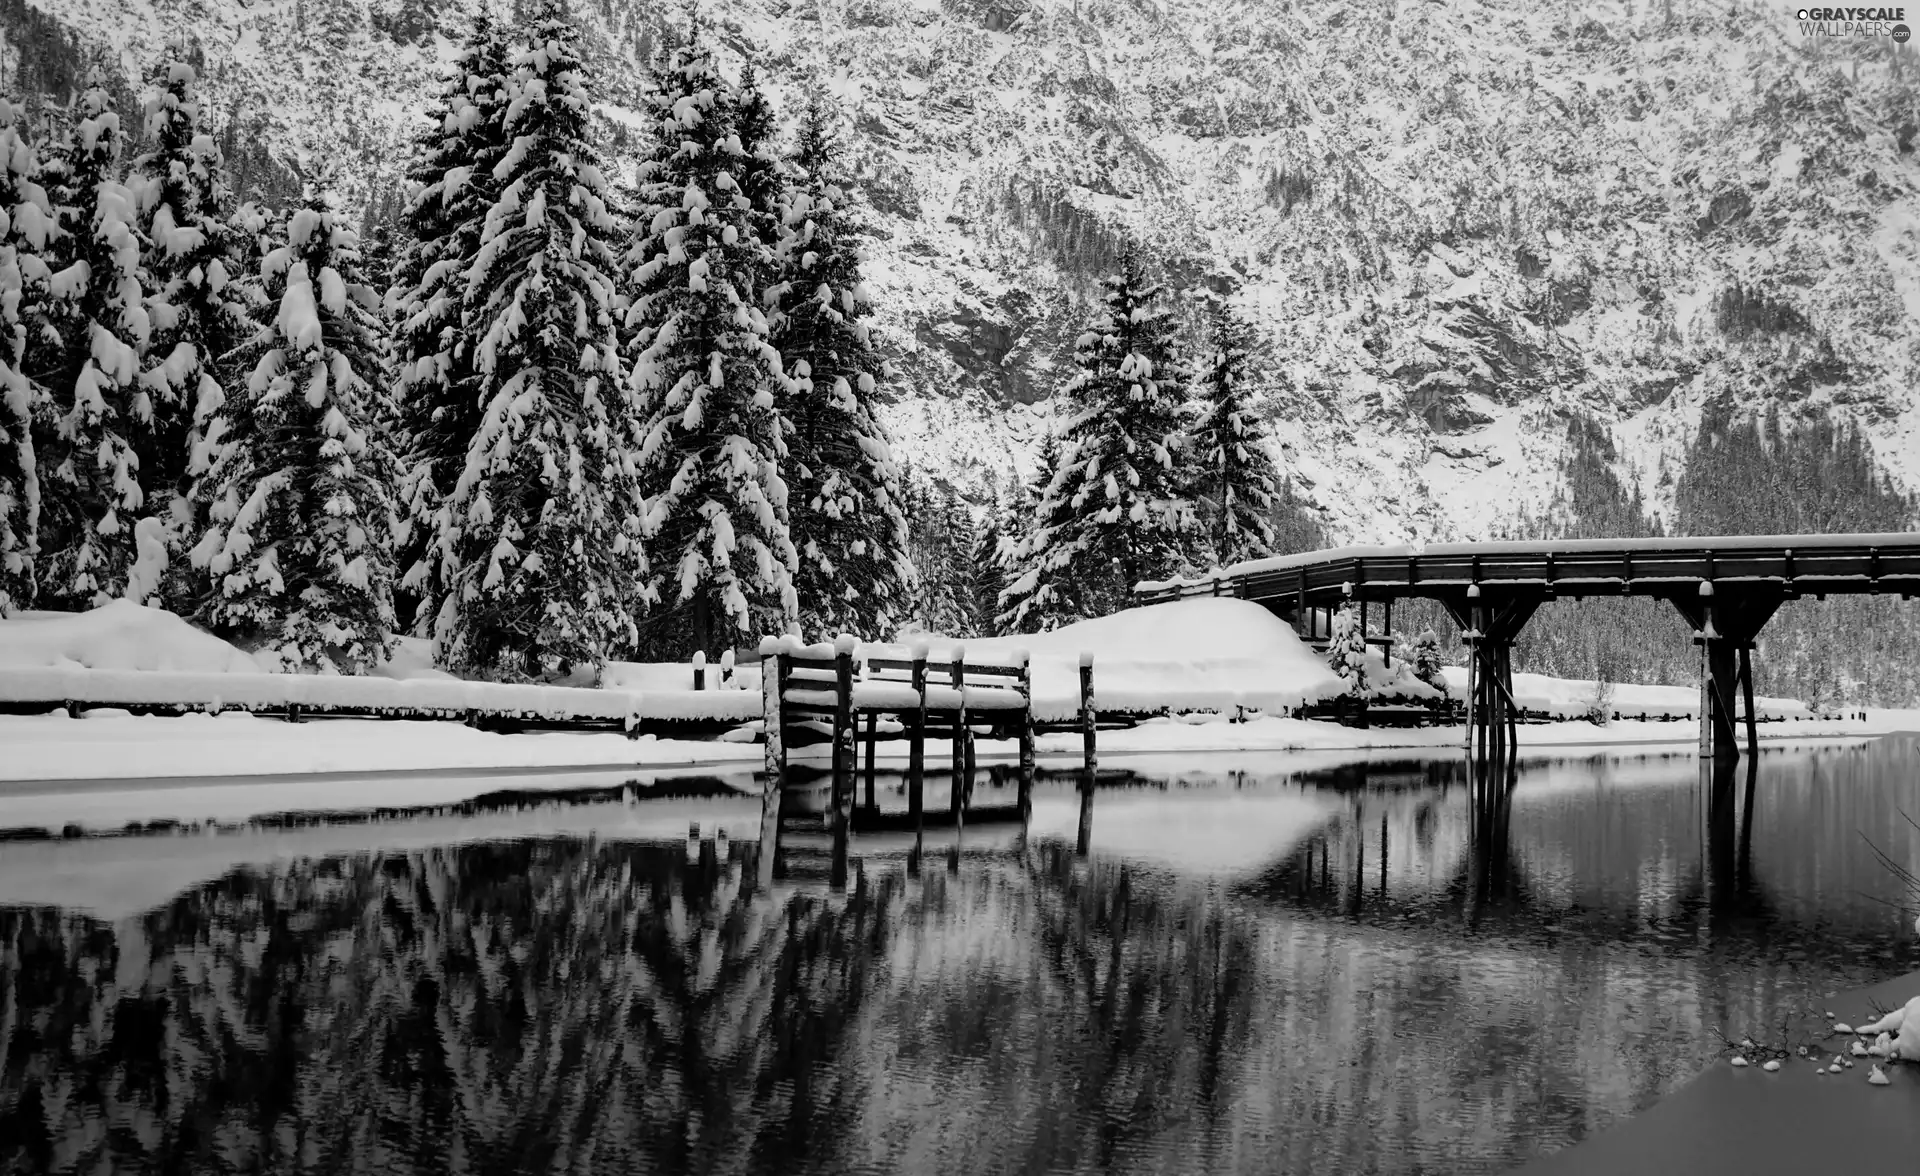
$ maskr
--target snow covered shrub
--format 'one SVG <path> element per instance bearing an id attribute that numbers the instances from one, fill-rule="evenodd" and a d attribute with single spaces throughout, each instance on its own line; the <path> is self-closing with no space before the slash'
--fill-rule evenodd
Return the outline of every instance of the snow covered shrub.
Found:
<path id="1" fill-rule="evenodd" d="M 1615 684 L 1603 673 L 1597 676 L 1585 702 L 1584 719 L 1597 726 L 1607 726 L 1611 720 L 1615 693 Z"/>
<path id="2" fill-rule="evenodd" d="M 314 198 L 287 219 L 285 244 L 269 252 L 261 262 L 265 299 L 256 313 L 255 334 L 237 353 L 245 386 L 233 388 L 208 430 L 215 458 L 201 485 L 208 528 L 191 551 L 191 563 L 211 577 L 211 592 L 200 612 L 211 629 L 276 651 L 295 667 L 360 673 L 375 667 L 389 651 L 393 460 L 376 425 L 385 378 L 380 361 L 377 295 L 360 281 L 357 233 L 322 198 Z"/>
<path id="3" fill-rule="evenodd" d="M 1364 697 L 1368 692 L 1366 646 L 1357 605 L 1350 603 L 1334 613 L 1326 656 L 1329 668 L 1348 683 L 1348 696 Z"/>
<path id="4" fill-rule="evenodd" d="M 1403 655 L 1411 663 L 1414 677 L 1445 694 L 1447 689 L 1443 674 L 1439 640 L 1432 629 L 1425 629 L 1412 639 L 1410 646 Z"/>

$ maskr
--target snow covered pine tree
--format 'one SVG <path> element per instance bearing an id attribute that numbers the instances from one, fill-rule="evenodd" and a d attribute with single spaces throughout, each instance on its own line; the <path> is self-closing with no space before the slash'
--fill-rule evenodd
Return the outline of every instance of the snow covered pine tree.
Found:
<path id="1" fill-rule="evenodd" d="M 875 413 L 876 377 L 882 369 L 865 320 L 870 299 L 860 276 L 859 229 L 837 167 L 838 146 L 831 133 L 830 110 L 816 91 L 803 114 L 794 161 L 799 175 L 784 211 L 779 276 L 783 298 L 773 338 L 793 383 L 785 402 L 793 430 L 787 440 L 792 539 L 800 561 L 795 580 L 804 631 L 833 635 L 844 631 L 886 638 L 907 618 L 915 572 L 907 555 L 908 525 L 902 512 L 901 481 L 886 430 Z"/>
<path id="2" fill-rule="evenodd" d="M 1414 677 L 1446 693 L 1446 687 L 1443 675 L 1439 640 L 1431 628 L 1422 631 L 1413 640 L 1408 656 L 1413 668 Z"/>
<path id="3" fill-rule="evenodd" d="M 1186 441 L 1184 371 L 1174 358 L 1170 313 L 1155 306 L 1160 289 L 1149 283 L 1136 245 L 1130 241 L 1122 248 L 1119 273 L 1105 280 L 1104 308 L 1079 338 L 1075 360 L 1081 371 L 1057 395 L 1075 413 L 1061 428 L 1060 463 L 1039 504 L 1037 526 L 1019 540 L 1011 557 L 1016 578 L 1008 590 L 1004 629 L 1025 632 L 1037 621 L 1048 626 L 1059 622 L 1058 603 L 1074 593 L 1086 615 L 1108 614 L 1131 604 L 1130 587 L 1139 580 L 1161 578 L 1175 570 L 1197 525 L 1181 462 Z"/>
<path id="4" fill-rule="evenodd" d="M 1348 683 L 1347 695 L 1355 697 L 1364 697 L 1368 689 L 1366 647 L 1357 606 L 1349 603 L 1333 614 L 1326 657 L 1330 669 Z"/>
<path id="5" fill-rule="evenodd" d="M 386 379 L 380 361 L 376 294 L 359 280 L 357 234 L 325 198 L 316 194 L 286 221 L 286 240 L 260 263 L 266 296 L 256 314 L 255 335 L 237 351 L 245 387 L 233 387 L 208 433 L 216 458 L 202 485 L 209 526 L 189 555 L 194 566 L 210 572 L 213 588 L 200 613 L 207 627 L 277 654 L 291 668 L 352 673 L 373 670 L 389 652 L 393 461 L 375 424 Z"/>
<path id="6" fill-rule="evenodd" d="M 613 312 L 615 254 L 607 184 L 588 130 L 591 101 L 575 29 L 561 0 L 544 0 L 527 30 L 530 43 L 515 52 L 503 126 L 511 145 L 491 170 L 498 193 L 483 222 L 479 250 L 462 283 L 483 412 L 431 543 L 446 590 L 434 626 L 436 661 L 454 673 L 510 680 L 551 679 L 586 669 L 596 677 L 607 656 L 632 646 L 635 610 L 646 604 L 646 569 L 632 427 L 635 408 L 626 394 Z"/>
<path id="7" fill-rule="evenodd" d="M 135 438 L 145 445 L 154 423 L 153 401 L 139 380 L 139 361 L 151 329 L 145 299 L 147 284 L 133 194 L 117 177 L 124 138 L 118 114 L 98 79 L 75 99 L 68 152 L 48 191 L 64 232 L 54 243 L 53 323 L 59 339 L 58 355 L 50 357 L 49 403 L 35 442 L 41 490 L 39 600 L 43 607 L 80 610 L 123 594 L 136 556 L 135 523 L 147 503 Z"/>
<path id="8" fill-rule="evenodd" d="M 1215 301 L 1210 308 L 1206 337 L 1207 359 L 1198 392 L 1200 418 L 1195 427 L 1192 446 L 1196 460 L 1196 493 L 1207 520 L 1213 563 L 1219 567 L 1272 554 L 1274 543 L 1273 510 L 1279 480 L 1261 423 L 1253 413 L 1253 395 L 1247 386 L 1250 349 L 1254 339 L 1252 328 L 1223 301 Z"/>
<path id="9" fill-rule="evenodd" d="M 398 495 L 402 521 L 395 554 L 412 607 L 399 620 L 417 633 L 430 633 L 450 584 L 440 573 L 459 566 L 430 558 L 434 539 L 447 531 L 446 501 L 466 463 L 468 451 L 482 423 L 481 391 L 475 365 L 465 279 L 480 251 L 486 215 L 496 202 L 499 186 L 492 174 L 509 145 L 504 125 L 509 48 L 504 34 L 484 11 L 476 16 L 473 32 L 455 58 L 407 176 L 417 187 L 403 214 L 407 237 L 394 281 L 396 399 L 405 469 Z"/>
<path id="10" fill-rule="evenodd" d="M 39 183 L 37 157 L 22 133 L 22 112 L 0 97 L 0 616 L 5 616 L 34 599 L 36 534 L 39 512 L 39 478 L 32 424 L 44 392 L 27 372 L 28 334 L 41 329 L 51 273 L 43 256 L 56 230 L 46 193 Z"/>
<path id="11" fill-rule="evenodd" d="M 781 475 L 785 427 L 775 400 L 785 381 L 759 287 L 772 260 L 736 178 L 752 162 L 737 133 L 737 105 L 697 27 L 655 68 L 646 108 L 654 139 L 641 165 L 637 238 L 628 256 L 632 296 L 627 318 L 636 357 L 630 378 L 645 420 L 643 455 L 659 610 L 648 622 L 644 647 L 654 654 L 677 657 L 739 641 L 756 633 L 789 631 L 798 621 L 787 487 Z"/>
<path id="12" fill-rule="evenodd" d="M 205 431 L 224 400 L 217 361 L 246 336 L 245 309 L 229 279 L 239 269 L 232 232 L 221 217 L 228 197 L 218 145 L 201 126 L 196 72 L 185 40 L 171 41 L 153 76 L 153 88 L 144 108 L 145 133 L 152 147 L 134 162 L 131 182 L 138 200 L 138 230 L 147 247 L 145 264 L 152 290 L 148 305 L 151 329 L 142 381 L 152 403 L 153 427 L 135 433 L 134 442 L 151 514 L 162 519 L 171 572 L 162 582 L 162 600 L 177 612 L 190 612 L 195 577 L 186 574 L 186 560 L 176 558 L 205 524 L 192 515 L 192 480 L 208 471 L 212 456 L 204 443 Z"/>

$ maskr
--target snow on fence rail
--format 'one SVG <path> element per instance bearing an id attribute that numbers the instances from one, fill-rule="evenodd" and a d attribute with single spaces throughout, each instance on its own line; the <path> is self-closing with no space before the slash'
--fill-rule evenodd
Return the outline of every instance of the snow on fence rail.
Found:
<path id="1" fill-rule="evenodd" d="M 632 732 L 648 722 L 743 723 L 759 717 L 759 693 L 745 690 L 631 690 L 462 681 L 321 675 L 115 670 L 56 667 L 13 667 L 0 672 L 0 708 L 16 711 L 67 705 L 176 713 L 239 710 L 289 715 L 320 714 L 417 718 L 490 718 L 621 727 Z"/>

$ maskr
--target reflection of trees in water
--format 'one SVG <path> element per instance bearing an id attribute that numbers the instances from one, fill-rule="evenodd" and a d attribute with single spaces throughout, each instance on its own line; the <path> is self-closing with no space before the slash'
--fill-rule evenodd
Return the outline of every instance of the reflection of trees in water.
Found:
<path id="1" fill-rule="evenodd" d="M 544 840 L 293 862 L 238 870 L 117 927 L 48 909 L 0 910 L 0 1046 L 0 1170 L 235 1171 L 840 1170 L 863 1122 L 887 1132 L 885 1091 L 872 1090 L 874 1018 L 932 1066 L 991 1053 L 1002 1076 L 1026 1091 L 1020 1130 L 995 1142 L 1025 1165 L 1110 1164 L 1123 1150 L 1220 1120 L 1248 1023 L 1255 966 L 1252 931 L 1204 889 L 1143 885 L 1121 864 L 1080 865 L 1050 846 L 1021 858 L 977 859 L 958 877 L 861 876 L 844 896 L 809 890 L 754 902 L 750 871 L 711 858 L 690 864 L 682 848 Z M 889 975 L 896 941 L 949 938 L 983 902 L 996 940 L 1017 939 L 1045 976 L 929 990 Z M 947 1113 L 979 1114 L 999 1096 L 959 1086 Z"/>
<path id="2" fill-rule="evenodd" d="M 1065 1100 L 1050 1108 L 1027 1159 L 1038 1169 L 1086 1163 L 1110 1168 L 1119 1149 L 1160 1137 L 1176 1126 L 1189 1125 L 1195 1111 L 1216 1126 L 1229 1101 L 1225 1085 L 1248 1034 L 1257 960 L 1254 930 L 1204 887 L 1174 885 L 1116 861 L 1080 861 L 1063 846 L 1048 842 L 1029 855 L 1041 952 L 1049 975 L 1066 1001 L 1065 1017 L 1074 1029 L 1078 1081 Z"/>
<path id="3" fill-rule="evenodd" d="M 0 910 L 0 1170 L 522 1171 L 1330 1170 L 1485 1166 L 1572 1139 L 1669 1089 L 1699 1064 L 1688 1044 L 1701 1023 L 1756 1024 L 1786 982 L 1737 958 L 1745 990 L 1715 970 L 1753 940 L 1745 931 L 1721 944 L 1690 896 L 1653 909 L 1643 878 L 1595 888 L 1589 877 L 1675 856 L 1669 809 L 1640 802 L 1632 822 L 1573 800 L 1473 816 L 1455 792 L 1435 800 L 1409 785 L 1336 819 L 1268 871 L 1233 882 L 1203 882 L 1042 841 L 907 879 L 898 863 L 860 875 L 844 895 L 809 889 L 756 895 L 747 852 L 553 839 L 307 860 L 239 870 L 115 926 L 49 910 Z M 1714 843 L 1703 904 L 1742 894 L 1744 864 L 1722 885 L 1725 844 Z"/>
<path id="4" fill-rule="evenodd" d="M 736 1166 L 743 1141 L 767 1157 L 834 1145 L 836 1091 L 820 1089 L 818 1073 L 866 994 L 898 883 L 861 888 L 844 898 L 801 893 L 779 902 L 751 902 L 739 870 L 709 859 L 693 867 L 680 849 L 543 840 L 245 868 L 116 928 L 46 909 L 0 911 L 1 1170 L 476 1171 L 695 1169 Z"/>

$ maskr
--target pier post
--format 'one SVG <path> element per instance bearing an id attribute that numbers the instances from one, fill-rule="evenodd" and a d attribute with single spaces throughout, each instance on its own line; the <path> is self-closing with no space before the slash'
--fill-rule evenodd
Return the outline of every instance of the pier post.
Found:
<path id="1" fill-rule="evenodd" d="M 909 737 L 908 807 L 917 833 L 922 827 L 924 800 L 927 669 L 927 646 L 923 643 L 916 643 L 912 651 L 912 685 L 918 700 L 916 710 L 906 717 Z"/>
<path id="2" fill-rule="evenodd" d="M 704 651 L 696 651 L 692 657 L 693 690 L 697 692 L 704 691 L 706 687 L 706 655 Z"/>
<path id="3" fill-rule="evenodd" d="M 833 772 L 831 802 L 831 824 L 833 843 L 830 886 L 836 889 L 844 888 L 847 877 L 848 842 L 854 794 L 855 746 L 855 723 L 852 708 L 853 655 L 857 642 L 851 635 L 843 634 L 835 642 L 836 701 L 833 728 Z"/>
<path id="4" fill-rule="evenodd" d="M 965 702 L 964 646 L 956 646 L 953 651 L 949 681 L 957 696 L 952 743 L 951 766 L 952 780 L 950 806 L 957 828 L 967 800 L 966 792 L 969 785 L 967 745 L 969 732 Z"/>
<path id="5" fill-rule="evenodd" d="M 1031 796 L 1035 775 L 1035 741 L 1030 661 L 1026 650 L 1018 652 L 1020 663 L 1018 684 L 1024 703 L 1019 722 L 1018 804 L 1023 825 L 1031 816 Z"/>
<path id="6" fill-rule="evenodd" d="M 766 637 L 760 643 L 763 704 L 764 770 L 761 839 L 757 867 L 757 880 L 763 892 L 773 883 L 777 856 L 780 812 L 783 797 L 785 760 L 782 713 L 781 657 L 778 638 Z"/>
<path id="7" fill-rule="evenodd" d="M 1093 670 L 1094 654 L 1082 651 L 1079 661 L 1080 717 L 1083 745 L 1083 764 L 1079 782 L 1080 800 L 1076 846 L 1077 854 L 1084 857 L 1090 850 L 1092 808 L 1098 762 L 1096 741 L 1097 723 L 1097 704 L 1094 691 Z"/>
<path id="8" fill-rule="evenodd" d="M 877 713 L 868 713 L 865 734 L 866 741 L 864 771 L 864 804 L 870 810 L 877 809 L 876 792 L 876 779 L 877 721 L 878 717 Z"/>
<path id="9" fill-rule="evenodd" d="M 1742 687 L 1746 718 L 1747 752 L 1749 756 L 1757 756 L 1757 714 L 1752 673 L 1752 643 L 1740 645 L 1738 652 L 1739 663 L 1738 674 Z"/>
<path id="10" fill-rule="evenodd" d="M 1096 734 L 1097 730 L 1097 710 L 1093 679 L 1093 653 L 1084 651 L 1080 656 L 1079 674 L 1080 688 L 1080 716 L 1083 740 L 1083 771 L 1090 782 L 1097 768 Z"/>

